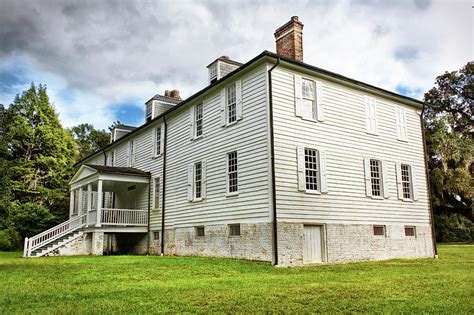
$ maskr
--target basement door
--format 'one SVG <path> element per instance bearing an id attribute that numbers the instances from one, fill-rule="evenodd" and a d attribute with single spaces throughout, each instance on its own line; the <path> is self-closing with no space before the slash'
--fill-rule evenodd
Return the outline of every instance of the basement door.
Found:
<path id="1" fill-rule="evenodd" d="M 304 234 L 303 257 L 303 264 L 322 263 L 323 261 L 323 236 L 322 238 L 323 226 L 304 225 Z"/>

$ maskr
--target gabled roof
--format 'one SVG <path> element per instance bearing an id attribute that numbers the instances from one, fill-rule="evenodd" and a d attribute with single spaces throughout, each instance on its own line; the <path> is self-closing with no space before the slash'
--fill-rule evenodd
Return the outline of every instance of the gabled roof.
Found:
<path id="1" fill-rule="evenodd" d="M 135 168 L 127 167 L 119 167 L 107 166 L 99 165 L 85 164 L 85 166 L 92 168 L 96 170 L 101 173 L 107 173 L 120 174 L 133 175 L 146 176 L 150 176 L 150 173 Z"/>
<path id="2" fill-rule="evenodd" d="M 148 103 L 150 101 L 154 100 L 166 102 L 167 103 L 178 104 L 183 101 L 182 100 L 170 97 L 164 96 L 159 94 L 155 94 L 151 99 L 144 103 Z"/>
<path id="3" fill-rule="evenodd" d="M 282 62 L 316 72 L 327 77 L 337 80 L 344 81 L 350 84 L 388 96 L 402 100 L 416 105 L 421 108 L 424 104 L 423 102 L 415 99 L 392 92 L 369 84 L 346 77 L 336 73 L 313 66 L 308 64 L 283 57 L 269 51 L 265 51 L 260 54 L 249 61 L 215 82 L 207 86 L 186 99 L 181 101 L 176 105 L 165 112 L 155 117 L 151 120 L 138 127 L 116 141 L 105 146 L 79 161 L 75 165 L 79 164 L 98 153 L 126 139 L 136 132 L 150 125 L 164 116 L 193 101 L 198 97 L 222 82 L 246 69 L 256 62 L 266 57 L 282 61 Z"/>

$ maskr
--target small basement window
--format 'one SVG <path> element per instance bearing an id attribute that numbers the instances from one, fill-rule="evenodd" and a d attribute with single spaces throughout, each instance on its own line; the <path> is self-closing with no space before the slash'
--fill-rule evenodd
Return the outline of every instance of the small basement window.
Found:
<path id="1" fill-rule="evenodd" d="M 196 236 L 199 237 L 204 237 L 205 235 L 205 231 L 204 226 L 199 226 L 195 228 L 196 230 Z"/>
<path id="2" fill-rule="evenodd" d="M 240 224 L 230 224 L 229 227 L 229 236 L 240 236 L 241 234 Z"/>
<path id="3" fill-rule="evenodd" d="M 410 237 L 415 237 L 416 235 L 416 233 L 415 226 L 405 226 L 404 231 L 405 229 L 405 236 Z"/>
<path id="4" fill-rule="evenodd" d="M 160 239 L 160 233 L 159 231 L 155 231 L 154 233 L 153 231 L 153 240 L 155 241 L 159 241 Z"/>
<path id="5" fill-rule="evenodd" d="M 373 227 L 374 231 L 374 235 L 377 236 L 385 236 L 385 226 L 381 225 L 377 226 L 377 225 Z"/>

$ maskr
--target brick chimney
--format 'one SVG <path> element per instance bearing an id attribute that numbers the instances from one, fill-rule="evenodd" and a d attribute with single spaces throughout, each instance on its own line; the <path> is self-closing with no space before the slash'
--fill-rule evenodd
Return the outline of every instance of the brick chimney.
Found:
<path id="1" fill-rule="evenodd" d="M 276 42 L 276 46 L 277 54 L 290 59 L 301 62 L 303 61 L 303 53 L 302 34 L 302 30 L 304 25 L 299 21 L 298 16 L 293 16 L 290 21 L 286 23 L 282 26 L 277 29 L 274 34 Z"/>
<path id="2" fill-rule="evenodd" d="M 180 94 L 179 90 L 171 90 L 169 93 L 169 97 L 179 100 L 181 100 Z M 166 95 L 166 90 L 165 93 Z"/>

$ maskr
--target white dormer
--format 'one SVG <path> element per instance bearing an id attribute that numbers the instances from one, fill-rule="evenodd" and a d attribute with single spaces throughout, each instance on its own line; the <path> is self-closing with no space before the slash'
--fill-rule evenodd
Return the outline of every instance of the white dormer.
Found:
<path id="1" fill-rule="evenodd" d="M 222 56 L 217 59 L 207 66 L 208 70 L 208 74 L 209 84 L 213 83 L 240 67 L 242 64 L 238 62 L 232 60 L 226 56 Z"/>
<path id="2" fill-rule="evenodd" d="M 164 95 L 160 95 L 158 94 L 152 97 L 149 101 L 145 103 L 146 107 L 145 115 L 146 122 L 150 121 L 156 117 L 167 111 L 182 101 L 178 90 L 166 90 Z"/>

